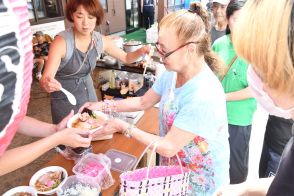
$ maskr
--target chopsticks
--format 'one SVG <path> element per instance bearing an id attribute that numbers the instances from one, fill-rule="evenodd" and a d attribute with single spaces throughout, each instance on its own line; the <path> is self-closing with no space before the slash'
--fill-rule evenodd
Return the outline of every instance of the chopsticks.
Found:
<path id="1" fill-rule="evenodd" d="M 149 43 L 150 50 L 149 54 L 145 54 L 143 58 L 144 61 L 146 62 L 144 67 L 143 76 L 146 74 L 147 69 L 148 65 L 149 67 L 152 59 L 151 57 L 153 54 L 154 50 L 153 45 L 152 47 Z"/>

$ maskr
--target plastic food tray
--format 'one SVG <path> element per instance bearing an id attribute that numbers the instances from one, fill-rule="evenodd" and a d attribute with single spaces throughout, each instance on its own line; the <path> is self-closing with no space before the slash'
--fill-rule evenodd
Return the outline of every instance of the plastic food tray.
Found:
<path id="1" fill-rule="evenodd" d="M 130 154 L 120 151 L 114 149 L 110 149 L 104 154 L 107 156 L 111 159 L 111 170 L 113 170 L 122 173 L 122 172 L 132 170 L 132 169 L 137 162 L 137 158 L 134 156 Z"/>

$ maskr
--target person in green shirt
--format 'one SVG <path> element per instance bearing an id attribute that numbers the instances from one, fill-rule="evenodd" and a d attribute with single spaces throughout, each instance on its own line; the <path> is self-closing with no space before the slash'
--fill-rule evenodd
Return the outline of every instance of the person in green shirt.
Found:
<path id="1" fill-rule="evenodd" d="M 212 46 L 213 51 L 217 53 L 227 66 L 227 72 L 221 82 L 226 94 L 227 106 L 227 111 L 229 127 L 230 159 L 230 183 L 233 184 L 244 182 L 247 178 L 248 170 L 249 144 L 253 115 L 256 109 L 256 100 L 252 96 L 249 89 L 247 79 L 247 71 L 248 65 L 244 60 L 239 57 L 237 57 L 231 40 L 234 26 L 239 14 L 240 10 L 243 6 L 244 2 L 233 0 L 228 5 L 226 12 L 227 19 L 228 21 L 227 34 L 216 40 Z"/>

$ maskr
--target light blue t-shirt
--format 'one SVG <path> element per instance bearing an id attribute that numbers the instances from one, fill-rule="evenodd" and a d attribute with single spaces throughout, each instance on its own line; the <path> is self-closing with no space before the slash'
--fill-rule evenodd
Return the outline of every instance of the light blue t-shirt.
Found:
<path id="1" fill-rule="evenodd" d="M 161 96 L 160 107 L 160 135 L 164 137 L 173 125 L 178 128 L 195 134 L 195 139 L 188 144 L 178 153 L 184 166 L 191 168 L 192 172 L 190 178 L 190 194 L 195 192 L 199 195 L 211 195 L 217 187 L 224 185 L 229 184 L 229 149 L 227 120 L 225 95 L 222 86 L 218 79 L 206 64 L 202 71 L 179 88 L 175 88 L 176 73 L 167 71 L 163 73 L 161 77 L 156 81 L 152 88 L 155 92 Z M 163 157 L 162 165 L 166 163 Z"/>

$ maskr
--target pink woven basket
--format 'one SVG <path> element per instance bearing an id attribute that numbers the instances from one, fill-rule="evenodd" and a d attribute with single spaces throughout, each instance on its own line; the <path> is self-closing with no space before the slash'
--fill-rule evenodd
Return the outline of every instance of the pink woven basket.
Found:
<path id="1" fill-rule="evenodd" d="M 120 175 L 121 182 L 120 193 L 121 196 L 150 195 L 150 196 L 163 195 L 168 195 L 170 196 L 175 195 L 180 196 L 186 195 L 188 187 L 189 181 L 190 170 L 182 166 L 179 158 L 177 154 L 179 165 L 167 166 L 157 166 L 151 167 L 151 161 L 156 149 L 158 142 L 155 142 L 148 165 L 148 167 L 143 168 L 132 171 L 125 172 Z M 154 142 L 147 146 L 138 161 L 138 163 L 149 148 Z"/>

